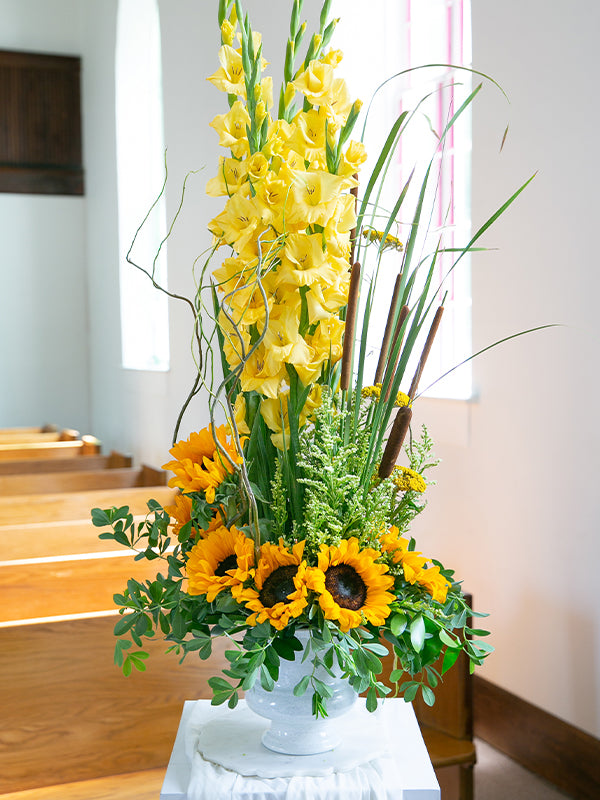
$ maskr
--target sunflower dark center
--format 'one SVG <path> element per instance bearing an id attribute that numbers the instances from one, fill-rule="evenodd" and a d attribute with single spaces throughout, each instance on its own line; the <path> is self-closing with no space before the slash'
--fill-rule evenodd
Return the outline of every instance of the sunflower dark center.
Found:
<path id="1" fill-rule="evenodd" d="M 235 569 L 237 568 L 237 557 L 235 554 L 231 554 L 219 563 L 214 572 L 215 575 L 220 577 L 225 576 L 228 570 Z"/>
<path id="2" fill-rule="evenodd" d="M 367 593 L 367 588 L 361 577 L 354 568 L 346 564 L 341 564 L 328 567 L 325 578 L 325 587 L 331 594 L 335 602 L 343 608 L 357 611 L 365 604 Z"/>
<path id="3" fill-rule="evenodd" d="M 298 565 L 280 566 L 272 572 L 265 580 L 262 589 L 259 594 L 259 598 L 264 607 L 272 607 L 280 602 L 286 602 L 290 594 L 297 590 L 293 580 L 298 570 Z"/>

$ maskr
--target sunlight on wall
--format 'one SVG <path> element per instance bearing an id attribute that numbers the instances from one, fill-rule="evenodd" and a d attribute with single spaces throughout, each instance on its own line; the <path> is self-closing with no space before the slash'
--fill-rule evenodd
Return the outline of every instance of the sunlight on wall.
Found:
<path id="1" fill-rule="evenodd" d="M 149 277 L 127 262 L 126 256 L 138 229 L 160 192 L 164 179 L 164 160 L 160 27 L 157 0 L 120 0 L 118 9 L 116 59 L 115 65 L 119 231 L 122 361 L 124 368 L 150 370 L 167 370 L 169 366 L 169 350 L 167 297 L 154 287 Z M 132 260 L 154 276 L 157 283 L 166 288 L 167 271 L 165 246 L 158 252 L 166 231 L 164 197 L 160 197 L 137 236 L 131 255 Z"/>
<path id="2" fill-rule="evenodd" d="M 470 178 L 471 122 L 469 112 L 462 116 L 446 139 L 442 153 L 436 136 L 471 91 L 470 73 L 451 69 L 448 65 L 470 66 L 471 60 L 470 0 L 430 0 L 427 4 L 402 0 L 395 3 L 372 0 L 367 13 L 361 0 L 335 0 L 333 12 L 341 18 L 333 44 L 343 50 L 344 58 L 339 69 L 349 83 L 352 95 L 362 98 L 365 111 L 376 88 L 398 72 L 423 65 L 432 65 L 387 82 L 370 106 L 364 141 L 371 156 L 362 175 L 368 175 L 395 119 L 404 110 L 420 109 L 402 135 L 396 158 L 391 165 L 381 203 L 383 208 L 392 208 L 414 166 L 415 173 L 394 233 L 406 243 L 422 179 L 430 160 L 434 157 L 433 176 L 422 219 L 429 219 L 430 234 L 419 242 L 416 250 L 424 258 L 433 253 L 440 242 L 442 247 L 451 248 L 467 245 L 470 237 Z M 444 253 L 437 259 L 434 283 L 440 287 L 437 297 L 438 303 L 445 296 L 443 322 L 420 385 L 421 392 L 442 375 L 471 355 L 471 300 L 468 256 L 462 258 L 456 270 L 450 270 L 456 254 Z M 401 254 L 391 252 L 384 257 L 379 299 L 381 313 L 373 315 L 381 322 L 372 326 L 372 352 L 377 353 L 382 337 L 396 274 L 401 266 Z M 426 395 L 462 399 L 470 398 L 472 390 L 471 368 L 469 363 L 429 388 Z M 430 98 L 419 107 L 420 100 L 428 93 Z M 362 132 L 362 119 L 355 131 Z"/>

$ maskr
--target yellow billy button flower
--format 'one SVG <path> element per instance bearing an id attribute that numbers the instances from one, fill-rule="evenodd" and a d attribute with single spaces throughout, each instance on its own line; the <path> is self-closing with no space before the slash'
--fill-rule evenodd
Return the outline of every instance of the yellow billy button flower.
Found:
<path id="1" fill-rule="evenodd" d="M 219 451 L 209 428 L 206 428 L 197 433 L 192 433 L 188 439 L 179 442 L 169 451 L 176 459 L 167 463 L 161 468 L 174 472 L 174 477 L 169 480 L 168 486 L 177 487 L 187 494 L 203 490 L 208 503 L 214 502 L 215 490 L 234 469 L 229 460 Z M 225 425 L 215 429 L 218 441 L 234 464 L 241 464 L 242 456 L 237 452 L 235 444 L 229 439 Z"/>
<path id="2" fill-rule="evenodd" d="M 393 587 L 394 580 L 392 576 L 384 574 L 388 571 L 387 565 L 376 562 L 381 553 L 370 548 L 360 550 L 358 539 L 354 537 L 348 540 L 343 539 L 338 546 L 321 545 L 318 561 L 318 567 L 309 568 L 307 583 L 319 596 L 319 603 L 326 618 L 337 621 L 344 632 L 359 626 L 366 620 L 374 625 L 381 625 L 390 613 L 390 605 L 396 598 L 389 590 Z"/>
<path id="3" fill-rule="evenodd" d="M 233 526 L 229 529 L 222 526 L 213 531 L 204 539 L 195 544 L 188 554 L 186 569 L 188 580 L 187 592 L 191 595 L 206 595 L 207 602 L 212 602 L 219 593 L 225 589 L 231 589 L 233 596 L 237 597 L 243 589 L 243 583 L 253 575 L 254 557 L 254 541 L 245 536 Z"/>
<path id="4" fill-rule="evenodd" d="M 382 384 L 377 382 L 376 384 L 364 387 L 361 391 L 361 398 L 380 398 L 381 394 Z M 395 407 L 401 407 L 410 405 L 410 398 L 403 392 L 399 391 L 396 397 L 396 400 L 394 404 Z"/>
<path id="5" fill-rule="evenodd" d="M 264 543 L 261 548 L 261 555 L 256 570 L 254 580 L 256 588 L 244 588 L 235 596 L 239 603 L 244 602 L 247 608 L 253 612 L 247 619 L 247 623 L 252 626 L 268 620 L 272 626 L 278 630 L 282 630 L 291 618 L 297 618 L 307 606 L 306 563 L 302 558 L 305 541 L 295 544 L 291 551 L 284 547 L 281 538 L 278 545 L 268 542 Z"/>
<path id="6" fill-rule="evenodd" d="M 404 492 L 411 491 L 421 493 L 425 492 L 427 486 L 425 481 L 421 475 L 415 471 L 407 467 L 401 466 L 397 466 L 393 468 L 392 477 L 392 481 L 399 490 Z"/>

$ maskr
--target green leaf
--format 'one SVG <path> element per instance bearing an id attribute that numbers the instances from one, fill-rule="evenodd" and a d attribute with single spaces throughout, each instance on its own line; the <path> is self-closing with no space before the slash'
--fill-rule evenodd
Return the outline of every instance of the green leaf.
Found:
<path id="1" fill-rule="evenodd" d="M 453 667 L 461 651 L 461 648 L 448 648 L 444 654 L 441 671 L 443 675 L 444 674 Z"/>
<path id="2" fill-rule="evenodd" d="M 294 696 L 300 696 L 304 695 L 308 687 L 310 679 L 310 675 L 305 675 L 294 688 L 293 691 Z"/>
<path id="3" fill-rule="evenodd" d="M 91 511 L 91 516 L 94 527 L 105 527 L 111 525 L 111 520 L 106 510 L 103 510 L 99 508 L 93 508 Z M 108 533 L 109 534 L 101 534 L 102 538 L 112 537 L 112 534 Z"/>
<path id="4" fill-rule="evenodd" d="M 421 685 L 421 691 L 424 702 L 429 706 L 433 706 L 435 702 L 435 695 L 432 689 L 425 685 Z"/>
<path id="5" fill-rule="evenodd" d="M 377 695 L 375 690 L 372 686 L 367 692 L 366 701 L 366 707 L 369 712 L 373 712 L 377 710 Z"/>
<path id="6" fill-rule="evenodd" d="M 213 676 L 208 679 L 208 683 L 214 693 L 221 692 L 227 692 L 228 694 L 231 692 L 232 688 L 231 684 L 223 678 L 217 676 Z"/>
<path id="7" fill-rule="evenodd" d="M 391 618 L 390 623 L 390 630 L 394 636 L 399 637 L 403 633 L 407 626 L 408 620 L 406 614 L 401 613 L 397 613 Z"/>
<path id="8" fill-rule="evenodd" d="M 274 687 L 275 683 L 269 671 L 263 663 L 260 670 L 260 680 L 262 688 L 266 691 L 272 691 Z"/>
<path id="9" fill-rule="evenodd" d="M 416 652 L 421 652 L 424 646 L 426 632 L 423 617 L 419 614 L 412 622 L 410 626 L 410 637 L 412 646 Z"/>

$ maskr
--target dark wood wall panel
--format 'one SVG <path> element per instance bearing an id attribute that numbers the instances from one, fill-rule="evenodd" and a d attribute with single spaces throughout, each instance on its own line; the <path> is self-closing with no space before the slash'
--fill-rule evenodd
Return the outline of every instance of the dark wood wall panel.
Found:
<path id="1" fill-rule="evenodd" d="M 83 182 L 80 83 L 81 59 L 77 57 L 0 50 L 0 191 L 24 193 L 83 194 Z"/>

